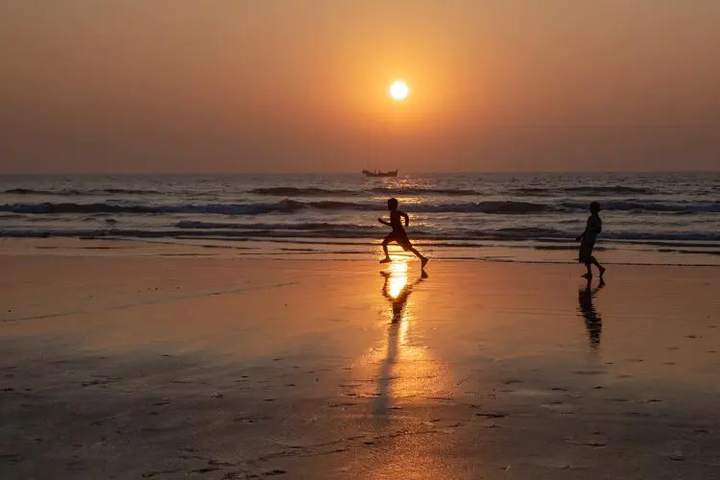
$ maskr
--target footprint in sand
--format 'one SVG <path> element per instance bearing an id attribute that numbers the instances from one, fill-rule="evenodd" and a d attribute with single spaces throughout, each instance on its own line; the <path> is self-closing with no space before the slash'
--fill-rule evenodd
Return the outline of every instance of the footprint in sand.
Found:
<path id="1" fill-rule="evenodd" d="M 18 463 L 20 462 L 22 458 L 18 454 L 12 453 L 8 453 L 10 454 L 0 454 L 0 459 L 5 460 L 11 463 Z"/>
<path id="2" fill-rule="evenodd" d="M 582 469 L 587 468 L 587 465 L 578 464 L 572 463 L 568 460 L 560 459 L 544 458 L 530 462 L 537 465 L 548 468 L 560 470 L 567 470 Z M 509 470 L 511 466 L 507 466 L 504 470 Z"/>
<path id="3" fill-rule="evenodd" d="M 596 447 L 602 447 L 606 446 L 608 438 L 600 431 L 593 431 L 588 434 L 581 434 L 577 436 L 570 437 L 566 437 L 565 441 L 570 444 L 587 446 Z"/>
<path id="4" fill-rule="evenodd" d="M 248 424 L 253 424 L 257 422 L 264 421 L 268 421 L 274 418 L 270 416 L 259 416 L 255 417 L 251 416 L 240 416 L 232 419 L 233 422 Z"/>
<path id="5" fill-rule="evenodd" d="M 561 414 L 566 415 L 571 415 L 577 413 L 577 406 L 570 404 L 566 404 L 560 401 L 540 405 L 542 409 Z"/>
<path id="6" fill-rule="evenodd" d="M 503 418 L 507 416 L 507 414 L 503 413 L 476 413 L 475 416 L 492 419 Z"/>
<path id="7" fill-rule="evenodd" d="M 161 475 L 173 474 L 182 471 L 181 469 L 174 469 L 174 470 L 152 471 L 141 474 L 142 478 L 150 478 Z"/>
<path id="8" fill-rule="evenodd" d="M 276 469 L 272 469 L 274 470 L 267 471 L 263 473 L 263 476 L 267 476 L 265 477 L 272 476 L 283 475 L 288 472 L 284 471 L 286 470 Z"/>
<path id="9" fill-rule="evenodd" d="M 577 370 L 573 371 L 573 374 L 578 375 L 601 375 L 605 373 L 604 371 L 598 370 Z"/>

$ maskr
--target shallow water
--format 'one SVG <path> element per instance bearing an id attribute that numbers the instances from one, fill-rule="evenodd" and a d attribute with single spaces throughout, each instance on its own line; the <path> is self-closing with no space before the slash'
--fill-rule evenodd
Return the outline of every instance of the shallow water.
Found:
<path id="1" fill-rule="evenodd" d="M 4 176 L 0 177 L 0 237 L 82 237 L 168 240 L 181 242 L 220 241 L 232 245 L 252 243 L 266 253 L 360 255 L 387 232 L 375 219 L 387 213 L 385 202 L 392 195 L 400 200 L 401 208 L 411 214 L 410 237 L 434 255 L 455 259 L 486 258 L 514 261 L 574 261 L 576 245 L 574 239 L 583 229 L 589 201 L 599 201 L 603 207 L 604 230 L 601 236 L 600 253 L 614 263 L 719 264 L 720 260 L 720 173 L 684 173 L 680 174 L 448 174 L 402 175 L 397 178 L 366 178 L 358 174 L 302 175 Z"/>

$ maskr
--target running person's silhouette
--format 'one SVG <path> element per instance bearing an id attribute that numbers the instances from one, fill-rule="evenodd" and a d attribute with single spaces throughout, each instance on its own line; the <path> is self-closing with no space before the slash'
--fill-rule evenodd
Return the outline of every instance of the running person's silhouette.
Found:
<path id="1" fill-rule="evenodd" d="M 394 198 L 390 198 L 387 203 L 390 214 L 390 222 L 387 221 L 382 218 L 378 218 L 378 221 L 383 224 L 392 227 L 392 232 L 383 240 L 382 245 L 385 257 L 380 263 L 390 263 L 391 259 L 388 252 L 388 244 L 394 241 L 400 245 L 405 251 L 409 251 L 416 255 L 421 261 L 421 263 L 423 269 L 429 260 L 414 248 L 408 237 L 404 227 L 409 226 L 409 216 L 405 213 L 398 210 L 398 200 Z M 401 220 L 404 219 L 404 226 Z"/>

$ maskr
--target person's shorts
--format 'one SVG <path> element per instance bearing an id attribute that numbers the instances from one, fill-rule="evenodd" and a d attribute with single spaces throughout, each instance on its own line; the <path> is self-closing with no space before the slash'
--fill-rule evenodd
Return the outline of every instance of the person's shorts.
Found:
<path id="1" fill-rule="evenodd" d="M 413 247 L 406 233 L 402 232 L 393 232 L 385 238 L 389 242 L 393 241 L 400 245 L 403 249 L 403 250 L 407 251 Z"/>
<path id="2" fill-rule="evenodd" d="M 595 242 L 582 241 L 579 249 L 578 262 L 586 264 L 588 263 L 592 263 L 593 258 L 592 254 Z"/>

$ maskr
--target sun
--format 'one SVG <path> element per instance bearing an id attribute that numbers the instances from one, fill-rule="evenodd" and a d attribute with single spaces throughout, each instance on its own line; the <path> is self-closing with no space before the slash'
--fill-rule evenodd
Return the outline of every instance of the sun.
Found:
<path id="1" fill-rule="evenodd" d="M 405 100 L 408 96 L 410 92 L 409 86 L 402 80 L 395 80 L 390 86 L 388 91 L 390 96 L 397 101 L 401 101 Z"/>

